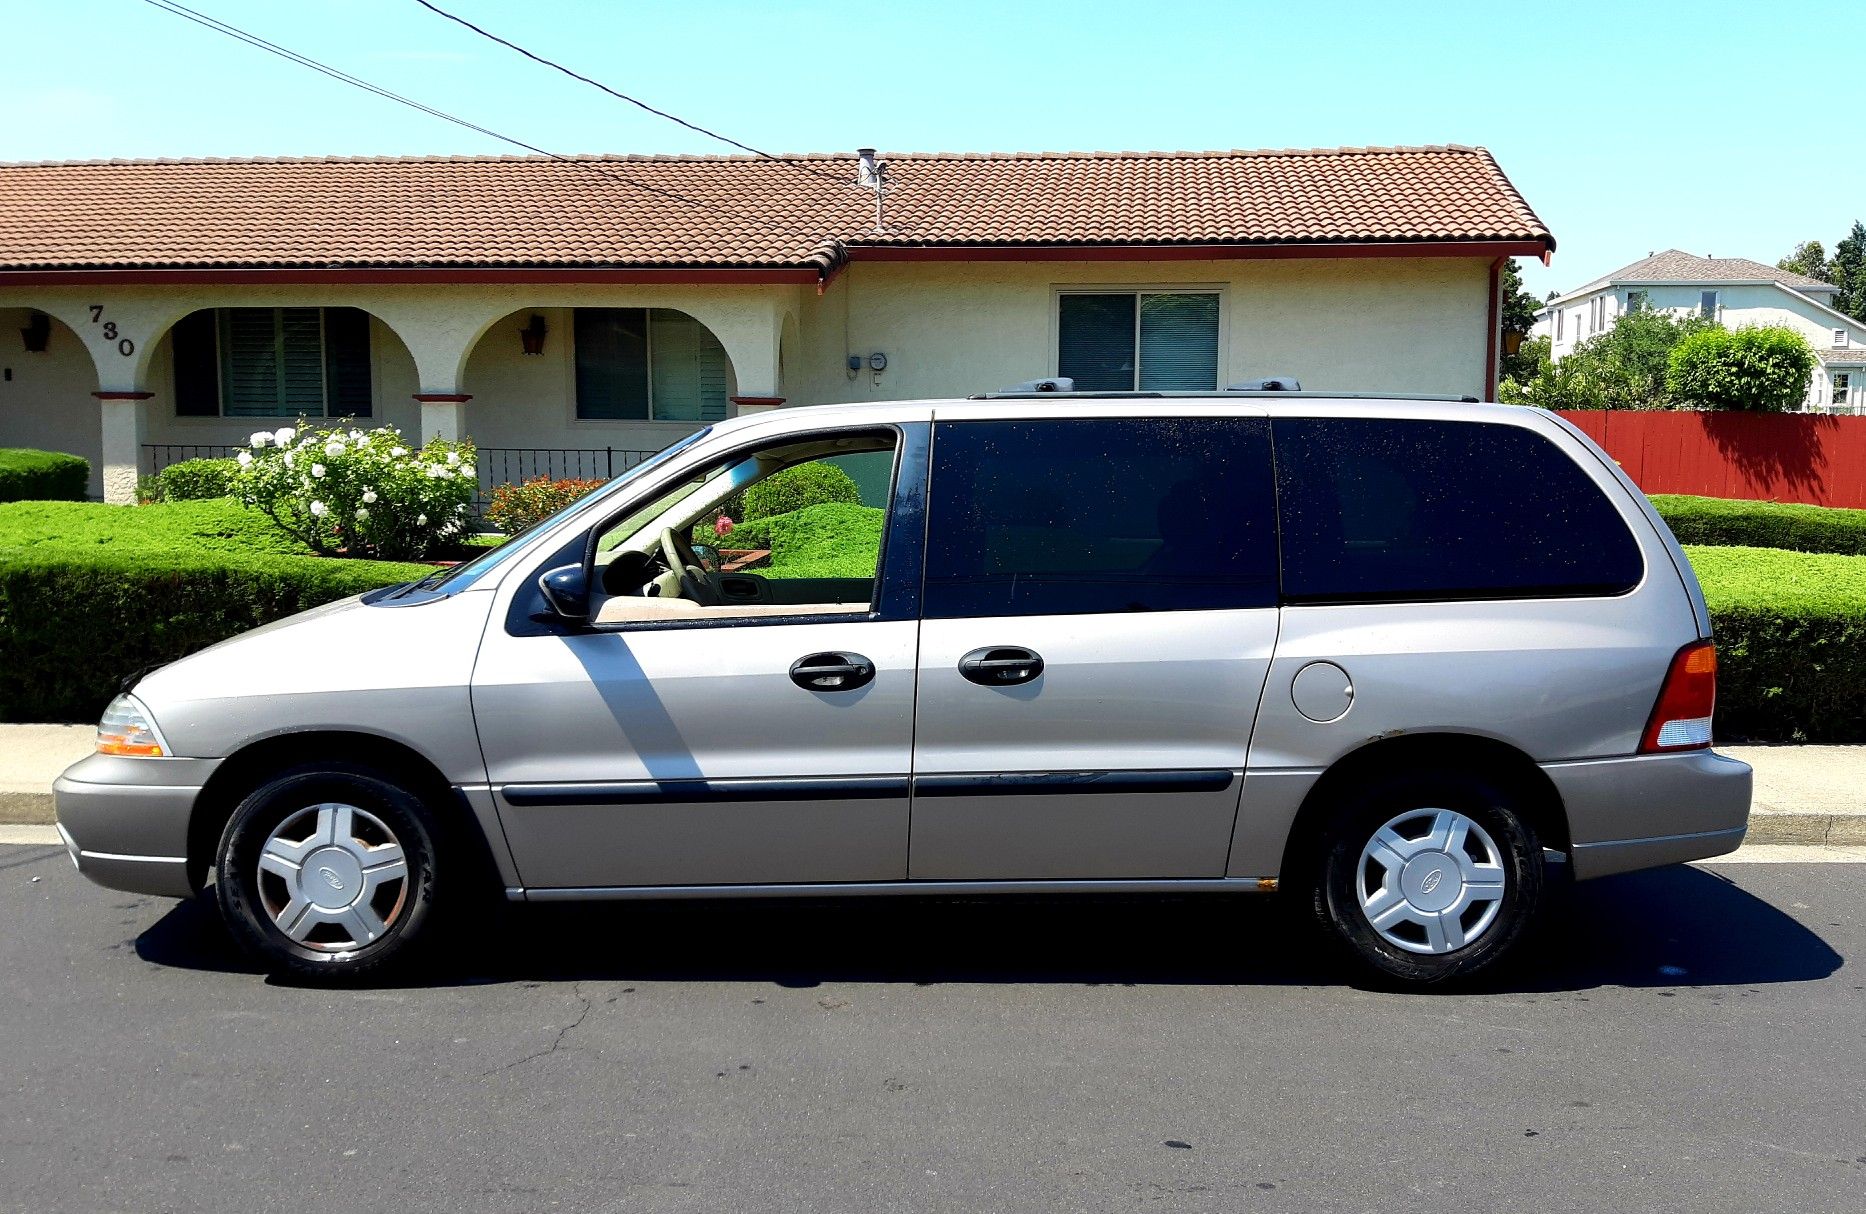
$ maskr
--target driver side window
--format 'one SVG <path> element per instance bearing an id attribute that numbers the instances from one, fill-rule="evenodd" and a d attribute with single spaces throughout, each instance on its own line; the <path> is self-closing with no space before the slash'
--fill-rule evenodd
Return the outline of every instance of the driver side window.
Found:
<path id="1" fill-rule="evenodd" d="M 678 619 L 861 613 L 876 603 L 881 548 L 892 497 L 898 437 L 891 432 L 792 438 L 717 465 L 613 523 L 598 539 L 596 623 Z"/>

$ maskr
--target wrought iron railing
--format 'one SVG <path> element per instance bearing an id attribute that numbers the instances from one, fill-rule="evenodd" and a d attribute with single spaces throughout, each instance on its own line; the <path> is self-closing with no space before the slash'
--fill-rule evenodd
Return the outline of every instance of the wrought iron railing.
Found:
<path id="1" fill-rule="evenodd" d="M 516 448 L 478 447 L 476 452 L 478 488 L 474 505 L 475 514 L 481 518 L 495 488 L 505 484 L 514 484 L 542 476 L 554 479 L 609 479 L 652 457 L 655 451 L 614 448 Z M 144 444 L 143 451 L 147 475 L 153 475 L 172 464 L 194 458 L 231 458 L 240 448 L 236 446 L 203 444 Z"/>
<path id="2" fill-rule="evenodd" d="M 154 475 L 173 464 L 197 458 L 231 458 L 241 448 L 230 445 L 194 444 L 144 444 L 142 450 L 145 475 Z"/>

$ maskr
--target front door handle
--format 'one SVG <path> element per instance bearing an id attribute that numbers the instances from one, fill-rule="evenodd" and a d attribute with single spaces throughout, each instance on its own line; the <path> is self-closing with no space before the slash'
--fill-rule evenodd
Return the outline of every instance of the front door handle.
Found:
<path id="1" fill-rule="evenodd" d="M 864 686 L 873 680 L 876 668 L 870 660 L 859 654 L 843 652 L 822 652 L 805 656 L 792 665 L 789 672 L 793 682 L 804 689 L 814 691 L 848 691 Z"/>
<path id="2" fill-rule="evenodd" d="M 1006 686 L 1023 684 L 1035 680 L 1044 670 L 1044 660 L 1034 651 L 1022 647 L 1000 646 L 976 649 L 965 654 L 958 663 L 959 672 L 968 680 L 984 686 Z"/>

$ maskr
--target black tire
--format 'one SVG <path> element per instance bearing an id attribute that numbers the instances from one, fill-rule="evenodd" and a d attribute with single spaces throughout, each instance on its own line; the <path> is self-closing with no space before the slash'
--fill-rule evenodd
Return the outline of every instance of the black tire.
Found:
<path id="1" fill-rule="evenodd" d="M 1324 827 L 1310 879 L 1314 920 L 1356 967 L 1379 984 L 1408 989 L 1427 988 L 1471 977 L 1497 962 L 1513 948 L 1534 916 L 1541 901 L 1543 878 L 1542 849 L 1514 794 L 1504 785 L 1479 775 L 1447 772 L 1403 775 L 1362 786 L 1347 794 Z M 1361 868 L 1362 851 L 1384 825 L 1413 811 L 1452 810 L 1480 826 L 1494 844 L 1501 863 L 1504 891 L 1486 922 L 1483 907 L 1473 907 L 1476 930 L 1471 938 L 1446 953 L 1414 952 L 1393 943 L 1374 927 L 1362 905 L 1362 892 L 1371 886 Z M 1425 930 L 1420 927 L 1415 947 L 1432 947 Z"/>
<path id="2" fill-rule="evenodd" d="M 340 983 L 402 970 L 424 952 L 433 936 L 438 869 L 437 822 L 424 801 L 388 775 L 366 766 L 336 760 L 296 766 L 261 785 L 237 805 L 223 832 L 216 855 L 216 897 L 234 939 L 273 974 L 322 983 Z M 275 873 L 261 877 L 259 856 L 273 832 L 327 802 L 354 806 L 377 820 L 399 843 L 407 875 L 378 893 L 395 905 L 373 907 L 385 930 L 361 947 L 292 938 L 273 919 L 285 888 Z"/>

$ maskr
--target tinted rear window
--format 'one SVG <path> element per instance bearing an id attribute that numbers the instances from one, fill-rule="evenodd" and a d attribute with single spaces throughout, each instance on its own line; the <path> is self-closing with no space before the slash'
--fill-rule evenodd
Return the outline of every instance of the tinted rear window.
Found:
<path id="1" fill-rule="evenodd" d="M 1520 427 L 1482 423 L 1343 418 L 1275 420 L 1273 427 L 1282 533 L 1284 593 L 1289 600 L 1310 602 L 1606 595 L 1626 592 L 1643 576 L 1642 554 L 1615 507 L 1572 459 L 1548 439 Z"/>
<path id="2" fill-rule="evenodd" d="M 935 425 L 924 610 L 928 618 L 1242 608 L 1274 605 L 1276 590 L 1274 505 L 1267 422 L 1251 418 L 955 421 Z"/>

